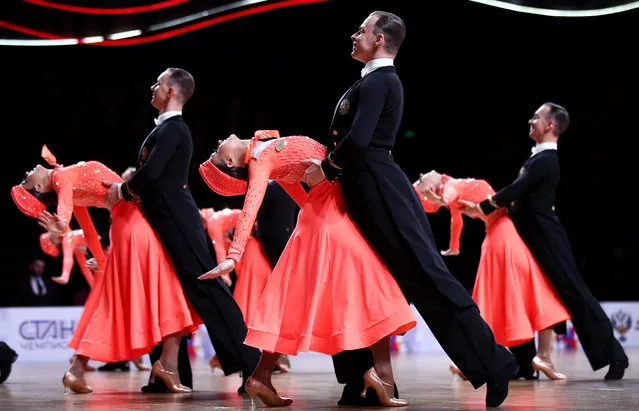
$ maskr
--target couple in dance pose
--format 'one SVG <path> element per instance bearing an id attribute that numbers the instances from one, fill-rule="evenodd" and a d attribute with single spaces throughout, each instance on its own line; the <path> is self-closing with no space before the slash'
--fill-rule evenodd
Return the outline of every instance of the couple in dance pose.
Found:
<path id="1" fill-rule="evenodd" d="M 12 193 L 21 209 L 51 231 L 68 227 L 72 214 L 80 224 L 102 271 L 94 280 L 95 289 L 71 342 L 79 361 L 64 375 L 64 385 L 75 392 L 91 392 L 81 367 L 86 358 L 114 361 L 132 359 L 150 351 L 153 365 L 150 384 L 143 391 L 191 392 L 192 382 L 190 364 L 184 355 L 185 335 L 204 322 L 226 376 L 241 370 L 243 380 L 239 390 L 270 405 L 287 405 L 293 401 L 279 396 L 270 379 L 278 355 L 311 350 L 332 355 L 338 381 L 346 385 L 339 404 L 402 406 L 389 357 L 389 336 L 404 333 L 416 324 L 408 303 L 414 304 L 449 357 L 476 389 L 487 383 L 486 406 L 499 406 L 508 395 L 508 382 L 518 371 L 517 361 L 510 351 L 498 344 L 469 293 L 449 272 L 437 249 L 419 197 L 408 178 L 393 160 L 392 151 L 403 112 L 404 92 L 393 63 L 406 33 L 403 21 L 392 13 L 377 11 L 370 14 L 352 36 L 352 57 L 365 64 L 362 76 L 338 101 L 328 139 L 315 141 L 305 136 L 280 137 L 271 131 L 257 132 L 253 138 L 241 140 L 234 135 L 221 142 L 209 160 L 202 164 L 199 171 L 211 189 L 223 195 L 247 195 L 233 241 L 224 260 L 214 262 L 199 211 L 187 186 L 193 147 L 190 131 L 182 118 L 182 108 L 194 92 L 194 78 L 183 69 L 165 69 L 153 86 L 153 105 L 159 110 L 156 126 L 140 148 L 135 174 L 125 182 L 101 163 L 91 161 L 62 168 L 49 153 L 43 153 L 53 168 L 36 167 Z M 240 260 L 269 179 L 277 181 L 300 206 L 299 221 L 251 316 L 245 320 L 228 287 L 219 277 L 231 271 Z M 111 251 L 106 258 L 96 246 L 86 207 L 106 207 L 112 212 Z M 35 193 L 57 192 L 57 214 L 49 214 Z M 137 293 L 147 296 L 145 315 L 130 305 L 139 303 Z M 123 287 L 124 281 L 133 282 L 136 287 Z"/>

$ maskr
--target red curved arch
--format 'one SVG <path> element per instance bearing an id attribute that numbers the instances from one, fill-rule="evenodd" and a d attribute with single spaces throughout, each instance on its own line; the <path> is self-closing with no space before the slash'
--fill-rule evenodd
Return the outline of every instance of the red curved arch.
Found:
<path id="1" fill-rule="evenodd" d="M 4 27 L 11 30 L 43 39 L 56 40 L 77 40 L 79 44 L 83 44 L 93 46 L 118 46 L 140 44 L 166 39 L 172 37 L 195 30 L 238 18 L 271 10 L 281 8 L 298 5 L 325 2 L 330 0 L 286 0 L 273 4 L 269 4 L 258 6 L 216 17 L 176 29 L 151 35 L 115 40 L 105 40 L 100 42 L 90 43 L 84 43 L 81 38 L 70 38 L 51 33 L 44 32 L 0 20 L 0 27 Z"/>
<path id="2" fill-rule="evenodd" d="M 99 8 L 87 7 L 68 5 L 47 0 L 22 0 L 28 3 L 44 7 L 72 12 L 88 14 L 131 14 L 140 13 L 157 10 L 177 5 L 188 1 L 190 0 L 167 0 L 148 5 L 119 8 Z"/>
<path id="3" fill-rule="evenodd" d="M 256 14 L 275 9 L 304 4 L 324 2 L 330 0 L 288 0 L 272 4 L 268 4 L 230 13 L 226 15 L 220 16 L 179 28 L 156 34 L 116 40 L 107 40 L 100 42 L 87 44 L 93 46 L 115 46 L 141 44 L 161 40 L 220 23 L 249 15 Z"/>

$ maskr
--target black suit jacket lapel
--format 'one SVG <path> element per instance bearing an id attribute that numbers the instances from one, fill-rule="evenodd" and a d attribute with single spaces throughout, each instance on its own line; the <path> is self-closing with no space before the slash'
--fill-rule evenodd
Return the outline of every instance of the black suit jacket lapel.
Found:
<path id="1" fill-rule="evenodd" d="M 181 120 L 183 116 L 179 115 L 175 115 L 167 119 L 163 122 L 155 127 L 145 139 L 142 144 L 138 153 L 137 164 L 140 165 L 142 160 L 142 154 L 144 149 L 149 141 L 160 128 L 160 127 L 168 122 L 176 120 Z"/>
<path id="2" fill-rule="evenodd" d="M 339 107 L 344 98 L 350 93 L 352 89 L 362 81 L 361 77 L 360 79 L 353 84 L 341 97 L 337 103 L 335 107 L 333 116 L 329 128 L 332 129 L 338 110 Z"/>
<path id="3" fill-rule="evenodd" d="M 143 150 L 147 144 L 147 143 L 149 140 L 153 135 L 158 128 L 160 126 L 156 126 L 151 132 L 145 139 L 140 147 L 138 154 L 138 158 L 137 159 L 136 164 L 140 165 L 141 161 L 142 154 Z"/>

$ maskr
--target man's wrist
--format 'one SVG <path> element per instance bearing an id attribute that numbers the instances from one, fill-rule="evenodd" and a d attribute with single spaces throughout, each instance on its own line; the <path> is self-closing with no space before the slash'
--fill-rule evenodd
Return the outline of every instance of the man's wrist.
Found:
<path id="1" fill-rule="evenodd" d="M 341 171 L 343 169 L 334 162 L 333 157 L 333 152 L 330 152 L 326 158 L 326 159 L 331 167 L 333 168 Z"/>
<path id="2" fill-rule="evenodd" d="M 333 168 L 328 159 L 329 158 L 324 158 L 320 164 L 320 167 L 324 176 L 329 183 L 332 183 L 336 181 L 341 172 L 339 169 Z"/>
<path id="3" fill-rule="evenodd" d="M 121 183 L 120 188 L 119 186 L 118 194 L 119 198 L 120 198 L 128 202 L 134 199 L 135 197 L 134 193 L 132 192 L 127 181 L 127 182 Z"/>

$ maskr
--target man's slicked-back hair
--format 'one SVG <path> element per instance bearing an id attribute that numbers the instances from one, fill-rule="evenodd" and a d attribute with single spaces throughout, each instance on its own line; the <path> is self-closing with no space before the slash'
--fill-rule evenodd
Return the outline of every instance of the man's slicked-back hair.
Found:
<path id="1" fill-rule="evenodd" d="M 187 71 L 183 69 L 179 68 L 167 68 L 168 73 L 169 71 L 168 84 L 171 87 L 176 87 L 178 90 L 178 95 L 181 103 L 184 104 L 190 99 L 194 92 L 195 84 L 193 76 Z"/>
<path id="2" fill-rule="evenodd" d="M 548 120 L 555 122 L 555 133 L 557 137 L 563 134 L 568 127 L 570 122 L 570 117 L 568 111 L 562 106 L 558 104 L 550 102 L 547 102 L 543 105 L 550 107 L 548 114 Z"/>
<path id="3" fill-rule="evenodd" d="M 396 55 L 404 40 L 406 32 L 406 28 L 403 20 L 398 16 L 392 13 L 383 11 L 374 11 L 369 15 L 379 17 L 374 26 L 374 34 L 383 34 L 385 41 L 385 50 L 394 55 Z"/>

